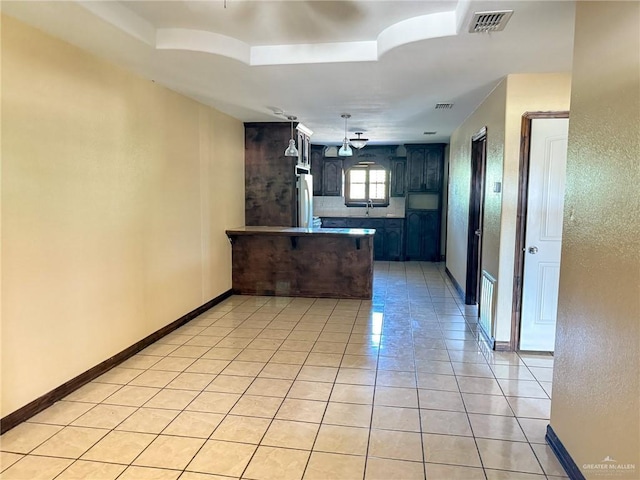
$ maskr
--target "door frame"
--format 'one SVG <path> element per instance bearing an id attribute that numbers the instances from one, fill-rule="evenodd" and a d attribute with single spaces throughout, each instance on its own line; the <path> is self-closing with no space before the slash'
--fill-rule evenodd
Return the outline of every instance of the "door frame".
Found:
<path id="1" fill-rule="evenodd" d="M 471 137 L 471 173 L 469 207 L 467 245 L 467 263 L 465 287 L 465 304 L 474 305 L 479 303 L 479 299 L 482 253 L 482 235 L 476 236 L 474 226 L 478 225 L 478 229 L 482 232 L 483 223 L 486 169 L 486 155 L 487 127 L 485 126 Z M 479 155 L 478 145 L 482 145 L 482 150 Z M 477 236 L 479 239 L 476 243 Z"/>
<path id="2" fill-rule="evenodd" d="M 512 349 L 517 352 L 520 347 L 520 335 L 522 311 L 523 275 L 524 271 L 527 211 L 528 203 L 528 185 L 530 165 L 530 153 L 532 120 L 539 119 L 569 118 L 569 111 L 535 111 L 522 114 L 521 131 L 518 197 L 514 263 L 514 275 L 512 305 L 511 340 Z"/>

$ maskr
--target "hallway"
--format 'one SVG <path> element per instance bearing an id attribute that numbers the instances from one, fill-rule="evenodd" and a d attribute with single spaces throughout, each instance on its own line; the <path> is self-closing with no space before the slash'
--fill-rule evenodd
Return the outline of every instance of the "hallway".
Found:
<path id="1" fill-rule="evenodd" d="M 566 476 L 543 439 L 549 417 L 553 356 L 492 352 L 476 341 L 476 309 L 463 306 L 440 264 L 377 262 L 373 301 L 233 296 L 0 438 L 2 479 L 24 479 L 157 479 L 206 480 L 240 478 L 261 480 L 312 479 L 399 479 L 530 480 L 554 479 Z"/>

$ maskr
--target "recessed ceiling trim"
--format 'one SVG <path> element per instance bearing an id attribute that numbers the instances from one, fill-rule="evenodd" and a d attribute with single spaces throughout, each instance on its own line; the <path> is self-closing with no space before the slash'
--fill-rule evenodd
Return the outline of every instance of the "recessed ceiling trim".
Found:
<path id="1" fill-rule="evenodd" d="M 314 44 L 280 45 L 250 47 L 250 66 L 305 64 L 378 61 L 377 43 L 373 41 L 363 41 L 361 42 L 350 42 Z"/>
<path id="2" fill-rule="evenodd" d="M 234 38 L 211 32 L 191 29 L 171 28 L 163 28 L 156 31 L 156 48 L 159 50 L 176 50 L 195 51 L 228 57 L 242 62 L 250 65 L 251 49 L 249 45 Z"/>
<path id="3" fill-rule="evenodd" d="M 386 53 L 399 46 L 423 40 L 456 35 L 456 11 L 445 12 L 430 14 L 416 17 L 402 21 L 390 26 L 381 32 L 377 37 L 378 49 L 378 55 L 381 57 Z"/>
<path id="4" fill-rule="evenodd" d="M 468 13 L 470 10 L 471 4 L 471 0 L 458 0 L 456 8 L 456 32 L 459 34 L 465 31 L 465 26 L 467 25 Z"/>
<path id="5" fill-rule="evenodd" d="M 107 2 L 85 1 L 77 0 L 77 4 L 99 18 L 116 27 L 146 44 L 151 46 L 155 46 L 156 40 L 156 30 L 154 26 L 143 18 L 124 6 L 115 2 Z"/>
<path id="6" fill-rule="evenodd" d="M 77 3 L 95 15 L 135 38 L 159 50 L 176 50 L 195 51 L 228 57 L 252 66 L 358 62 L 376 61 L 389 51 L 400 46 L 430 39 L 456 35 L 459 12 L 455 10 L 424 15 L 401 21 L 384 29 L 375 39 L 364 41 L 332 43 L 252 46 L 236 38 L 209 31 L 185 28 L 155 28 L 148 22 L 119 2 L 91 2 L 82 0 Z"/>

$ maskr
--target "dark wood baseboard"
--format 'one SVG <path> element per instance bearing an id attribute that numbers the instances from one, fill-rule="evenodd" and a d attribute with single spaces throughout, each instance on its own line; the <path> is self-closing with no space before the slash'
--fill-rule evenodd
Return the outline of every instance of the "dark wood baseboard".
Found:
<path id="1" fill-rule="evenodd" d="M 445 272 L 451 281 L 455 288 L 461 300 L 465 301 L 465 292 L 457 281 L 453 276 L 447 267 L 445 267 Z"/>
<path id="2" fill-rule="evenodd" d="M 232 295 L 232 290 L 228 290 L 220 295 L 139 341 L 108 359 L 95 366 L 6 416 L 0 419 L 0 434 L 3 434 L 28 419 L 57 402 L 79 388 L 93 380 L 155 342 L 203 313 Z"/>
<path id="3" fill-rule="evenodd" d="M 554 453 L 563 468 L 571 480 L 585 480 L 584 476 L 575 462 L 558 437 L 551 426 L 548 424 L 545 439 Z"/>

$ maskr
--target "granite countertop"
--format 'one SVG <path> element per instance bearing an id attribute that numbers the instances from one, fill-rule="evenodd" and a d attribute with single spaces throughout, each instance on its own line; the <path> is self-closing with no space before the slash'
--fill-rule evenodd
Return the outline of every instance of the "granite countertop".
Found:
<path id="1" fill-rule="evenodd" d="M 225 230 L 228 236 L 248 235 L 262 235 L 285 236 L 295 237 L 308 236 L 320 236 L 329 237 L 333 236 L 359 237 L 371 236 L 375 234 L 375 229 L 343 228 L 310 228 L 288 227 L 254 226 L 245 226 L 237 228 Z"/>

